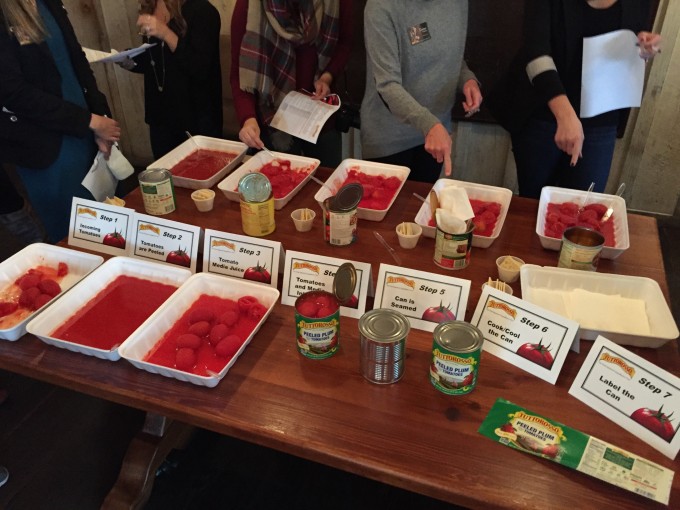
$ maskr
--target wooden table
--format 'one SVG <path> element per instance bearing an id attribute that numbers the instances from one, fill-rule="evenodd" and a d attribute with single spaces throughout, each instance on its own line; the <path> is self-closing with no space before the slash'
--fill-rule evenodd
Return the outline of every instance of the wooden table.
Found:
<path id="1" fill-rule="evenodd" d="M 569 353 L 556 386 L 545 382 L 484 352 L 477 387 L 469 396 L 449 397 L 431 387 L 428 376 L 433 334 L 413 328 L 408 338 L 404 377 L 398 383 L 384 386 L 368 383 L 359 373 L 358 320 L 341 318 L 341 351 L 327 360 L 308 360 L 296 352 L 292 307 L 278 304 L 238 361 L 216 388 L 208 389 L 141 371 L 123 361 L 109 362 L 49 346 L 29 335 L 16 342 L 0 342 L 0 368 L 262 445 L 463 506 L 490 508 L 580 508 L 585 500 L 592 508 L 636 508 L 653 506 L 650 501 L 557 464 L 501 446 L 476 432 L 495 400 L 501 397 L 548 417 L 622 447 L 673 470 L 679 465 L 568 394 L 568 390 L 592 343 L 583 341 L 581 354 Z M 318 208 L 313 198 L 319 187 L 311 181 L 285 208 L 276 213 L 277 229 L 269 238 L 281 241 L 284 248 L 372 263 L 374 279 L 381 263 L 394 262 L 370 231 L 376 230 L 395 247 L 405 266 L 473 281 L 465 319 L 470 320 L 487 276 L 496 277 L 495 260 L 499 255 L 514 254 L 531 263 L 555 267 L 559 252 L 543 250 L 535 231 L 538 201 L 514 197 L 502 233 L 489 249 L 473 249 L 470 267 L 449 273 L 432 263 L 434 240 L 423 237 L 414 251 L 399 248 L 394 227 L 401 221 L 413 220 L 421 204 L 411 193 L 427 194 L 430 185 L 408 182 L 383 222 L 359 221 L 359 240 L 350 247 L 332 247 L 322 240 L 322 224 L 318 215 L 312 230 L 303 237 L 294 230 L 290 212 L 299 207 Z M 631 248 L 614 261 L 602 260 L 598 270 L 654 278 L 668 294 L 656 223 L 653 218 L 629 214 Z M 218 193 L 212 213 L 197 213 L 189 197 L 190 190 L 177 189 L 178 209 L 167 218 L 215 229 L 241 233 L 239 206 Z M 632 349 L 639 355 L 676 374 L 680 372 L 677 343 L 672 340 L 659 349 Z M 127 205 L 142 211 L 139 189 L 127 197 Z M 675 478 L 670 506 L 680 505 L 680 479 Z M 512 284 L 515 294 L 520 295 L 520 282 Z M 319 177 L 326 178 L 329 171 L 318 170 Z"/>

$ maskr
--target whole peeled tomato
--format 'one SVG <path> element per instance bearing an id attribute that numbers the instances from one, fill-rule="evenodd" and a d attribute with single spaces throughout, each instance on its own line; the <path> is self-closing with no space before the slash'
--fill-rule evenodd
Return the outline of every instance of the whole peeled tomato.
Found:
<path id="1" fill-rule="evenodd" d="M 632 413 L 631 418 L 663 439 L 670 443 L 675 433 L 675 431 L 671 422 L 671 415 L 666 415 L 663 411 L 663 406 L 657 410 L 653 410 L 648 408 L 640 408 Z"/>
<path id="2" fill-rule="evenodd" d="M 358 298 L 356 295 L 352 295 L 350 299 L 344 304 L 342 305 L 351 308 L 358 308 Z"/>
<path id="3" fill-rule="evenodd" d="M 429 307 L 431 308 L 426 309 L 422 316 L 422 319 L 427 321 L 439 323 L 445 322 L 452 321 L 456 320 L 455 314 L 450 310 L 450 305 L 446 307 L 440 302 L 440 306 Z"/>
<path id="4" fill-rule="evenodd" d="M 105 245 L 121 249 L 125 248 L 126 241 L 122 235 L 116 231 L 112 232 L 114 233 L 109 233 L 104 236 L 102 243 Z"/>
<path id="5" fill-rule="evenodd" d="M 244 279 L 258 282 L 267 283 L 271 283 L 271 273 L 267 270 L 265 265 L 260 266 L 259 261 L 256 266 L 247 268 L 244 273 Z"/>
<path id="6" fill-rule="evenodd" d="M 179 248 L 179 249 L 169 252 L 166 258 L 166 262 L 185 267 L 190 267 L 191 259 L 184 249 Z"/>
<path id="7" fill-rule="evenodd" d="M 526 343 L 519 347 L 516 353 L 521 356 L 549 370 L 554 360 L 552 355 L 549 350 L 550 346 L 546 347 L 542 345 L 542 340 L 538 344 L 532 343 Z"/>

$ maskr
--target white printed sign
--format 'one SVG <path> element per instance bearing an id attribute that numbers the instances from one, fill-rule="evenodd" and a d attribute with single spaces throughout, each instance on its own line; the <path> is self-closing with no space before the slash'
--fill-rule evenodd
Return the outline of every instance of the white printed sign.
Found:
<path id="1" fill-rule="evenodd" d="M 349 262 L 355 267 L 357 275 L 357 281 L 351 301 L 345 306 L 341 306 L 341 315 L 359 318 L 365 312 L 366 299 L 371 278 L 371 266 L 367 263 L 343 260 L 323 256 L 292 251 L 287 251 L 284 268 L 284 277 L 282 291 L 282 304 L 294 306 L 297 297 L 309 291 L 316 290 L 323 290 L 333 293 L 333 279 L 339 267 L 343 264 Z"/>
<path id="2" fill-rule="evenodd" d="M 128 242 L 135 214 L 135 210 L 84 199 L 74 197 L 72 203 L 68 241 L 69 245 L 120 256 L 126 255 L 130 247 Z"/>
<path id="3" fill-rule="evenodd" d="M 550 383 L 555 384 L 568 352 L 578 333 L 579 327 L 578 323 L 515 297 L 487 285 L 485 286 L 472 319 L 471 323 L 479 328 L 485 339 L 482 349 Z"/>
<path id="4" fill-rule="evenodd" d="M 276 288 L 278 283 L 279 263 L 282 249 L 281 243 L 253 237 L 216 231 L 209 229 L 205 231 L 203 254 L 203 271 L 264 283 Z"/>
<path id="5" fill-rule="evenodd" d="M 680 412 L 680 378 L 664 370 L 602 336 L 598 336 L 571 387 L 569 393 L 655 448 L 671 459 L 675 458 L 680 448 L 679 420 Z"/>
<path id="6" fill-rule="evenodd" d="M 457 319 L 464 320 L 471 281 L 392 265 L 381 264 L 379 272 L 374 304 L 374 308 L 388 308 L 399 311 L 407 317 L 413 327 L 432 332 L 438 323 Z"/>
<path id="7" fill-rule="evenodd" d="M 148 215 L 137 213 L 133 219 L 131 255 L 145 259 L 167 263 L 189 268 L 192 272 L 196 272 L 196 268 L 201 228 L 196 226 Z"/>

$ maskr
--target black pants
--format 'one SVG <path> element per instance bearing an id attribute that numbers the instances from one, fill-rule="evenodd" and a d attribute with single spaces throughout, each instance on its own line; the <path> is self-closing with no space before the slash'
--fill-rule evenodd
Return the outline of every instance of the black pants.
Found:
<path id="1" fill-rule="evenodd" d="M 420 145 L 388 156 L 377 158 L 365 158 L 368 160 L 382 163 L 409 167 L 411 171 L 407 180 L 433 183 L 437 181 L 440 177 L 442 169 L 442 163 L 440 163 L 429 153 L 424 149 L 424 145 Z"/>

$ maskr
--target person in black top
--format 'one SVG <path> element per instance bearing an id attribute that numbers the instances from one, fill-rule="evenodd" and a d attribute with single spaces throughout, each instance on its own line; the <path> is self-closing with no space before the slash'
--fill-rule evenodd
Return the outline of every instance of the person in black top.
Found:
<path id="1" fill-rule="evenodd" d="M 660 36 L 643 31 L 649 17 L 650 7 L 648 0 L 526 0 L 524 45 L 511 65 L 509 72 L 490 95 L 488 103 L 495 116 L 510 133 L 517 171 L 520 196 L 538 198 L 544 186 L 556 186 L 578 189 L 587 189 L 591 182 L 595 182 L 594 191 L 603 192 L 609 175 L 618 125 L 627 119 L 626 110 L 609 111 L 590 118 L 579 118 L 583 45 L 583 38 L 600 35 L 622 29 L 632 30 L 638 37 L 640 56 L 646 60 L 652 57 L 659 51 Z"/>
<path id="2" fill-rule="evenodd" d="M 145 121 L 149 125 L 152 151 L 157 160 L 187 139 L 187 134 L 222 137 L 222 92 L 219 47 L 219 37 L 221 22 L 218 10 L 206 0 L 143 0 L 140 5 L 140 13 L 137 23 L 145 40 L 156 45 L 130 61 L 122 62 L 121 66 L 132 71 L 144 74 L 145 98 Z"/>

